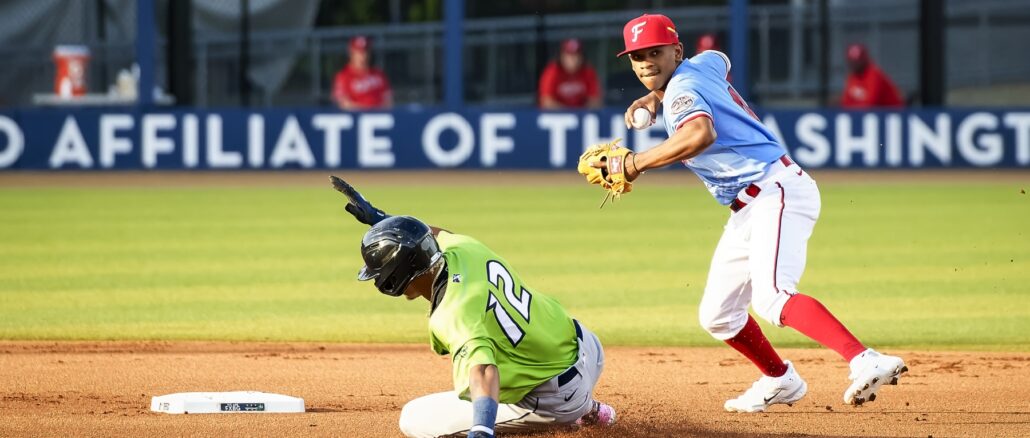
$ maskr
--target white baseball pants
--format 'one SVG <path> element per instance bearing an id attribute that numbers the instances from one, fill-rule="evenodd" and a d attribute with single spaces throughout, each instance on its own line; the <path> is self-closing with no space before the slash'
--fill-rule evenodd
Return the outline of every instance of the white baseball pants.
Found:
<path id="1" fill-rule="evenodd" d="M 807 244 L 819 215 L 821 206 L 819 190 L 814 180 L 795 163 L 778 160 L 770 165 L 765 177 L 753 184 L 760 189 L 756 196 L 750 196 L 747 189 L 741 191 L 737 198 L 744 206 L 730 215 L 713 257 L 706 286 L 699 308 L 700 325 L 715 338 L 721 340 L 733 338 L 744 326 L 748 317 L 747 309 L 750 304 L 758 316 L 782 328 L 780 313 L 787 300 L 797 292 L 797 285 L 805 268 Z"/>
<path id="2" fill-rule="evenodd" d="M 572 424 L 582 416 L 589 413 L 593 407 L 593 390 L 603 370 L 604 362 L 603 348 L 596 335 L 580 325 L 582 337 L 579 341 L 579 360 L 573 365 L 578 373 L 563 385 L 559 385 L 559 375 L 536 387 L 516 404 L 499 404 L 494 430 L 495 434 L 528 432 Z M 459 399 L 456 392 L 451 391 L 427 395 L 410 401 L 402 408 L 399 424 L 402 433 L 408 437 L 464 436 L 471 426 L 473 410 L 471 402 Z"/>

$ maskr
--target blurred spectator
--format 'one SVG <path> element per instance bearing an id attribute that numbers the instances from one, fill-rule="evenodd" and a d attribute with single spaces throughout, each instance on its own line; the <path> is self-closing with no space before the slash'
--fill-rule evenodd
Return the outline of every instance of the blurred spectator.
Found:
<path id="1" fill-rule="evenodd" d="M 601 106 L 602 98 L 598 80 L 594 69 L 585 62 L 580 41 L 576 39 L 569 39 L 562 42 L 559 59 L 548 64 L 542 73 L 539 83 L 539 103 L 541 108 L 546 109 L 579 108 L 597 108 Z"/>
<path id="2" fill-rule="evenodd" d="M 358 36 L 351 39 L 349 46 L 349 60 L 347 65 L 337 73 L 334 80 L 333 93 L 334 100 L 341 109 L 348 110 L 383 109 L 392 107 L 392 92 L 390 84 L 383 72 L 376 68 L 370 66 L 368 49 L 370 44 L 365 36 Z"/>
<path id="3" fill-rule="evenodd" d="M 888 107 L 899 108 L 903 106 L 903 100 L 896 86 L 886 74 L 870 59 L 866 47 L 860 44 L 851 44 L 847 50 L 847 59 L 849 71 L 841 101 L 841 107 L 849 109 L 862 109 L 878 107 Z"/>
<path id="4" fill-rule="evenodd" d="M 696 48 L 695 55 L 703 52 L 707 50 L 711 50 L 722 51 L 717 38 L 714 33 L 707 33 L 701 35 L 696 42 Z"/>
<path id="5" fill-rule="evenodd" d="M 717 36 L 713 33 L 705 33 L 698 38 L 695 45 L 695 56 L 707 50 L 722 51 Z M 732 82 L 732 77 L 731 73 L 727 73 L 726 78 L 727 82 Z"/>

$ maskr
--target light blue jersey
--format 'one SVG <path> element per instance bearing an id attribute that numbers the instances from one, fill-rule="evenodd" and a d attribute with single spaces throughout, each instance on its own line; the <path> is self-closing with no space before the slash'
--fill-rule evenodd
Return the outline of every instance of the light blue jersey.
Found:
<path id="1" fill-rule="evenodd" d="M 698 156 L 684 161 L 685 165 L 696 173 L 720 204 L 728 205 L 744 187 L 762 177 L 768 165 L 786 153 L 785 149 L 759 120 L 726 80 L 730 67 L 729 59 L 722 52 L 706 51 L 681 63 L 670 79 L 663 101 L 663 108 L 665 128 L 670 137 L 686 122 L 698 117 L 707 117 L 711 119 L 717 134 L 716 142 Z"/>

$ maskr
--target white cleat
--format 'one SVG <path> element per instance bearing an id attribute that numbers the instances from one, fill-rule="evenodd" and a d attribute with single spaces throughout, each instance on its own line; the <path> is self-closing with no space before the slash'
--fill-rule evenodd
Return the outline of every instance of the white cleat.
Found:
<path id="1" fill-rule="evenodd" d="M 907 372 L 908 368 L 900 357 L 880 354 L 870 348 L 852 360 L 850 366 L 851 372 L 848 378 L 853 381 L 844 394 L 844 403 L 859 406 L 866 402 L 874 401 L 880 388 L 884 384 L 896 385 L 902 373 Z"/>
<path id="2" fill-rule="evenodd" d="M 791 405 L 803 398 L 807 391 L 807 385 L 797 372 L 790 361 L 784 361 L 788 368 L 786 373 L 782 376 L 778 377 L 763 376 L 757 381 L 742 395 L 734 399 L 727 400 L 724 405 L 725 410 L 729 412 L 744 412 L 748 413 L 763 412 L 769 407 L 775 404 L 784 404 Z"/>

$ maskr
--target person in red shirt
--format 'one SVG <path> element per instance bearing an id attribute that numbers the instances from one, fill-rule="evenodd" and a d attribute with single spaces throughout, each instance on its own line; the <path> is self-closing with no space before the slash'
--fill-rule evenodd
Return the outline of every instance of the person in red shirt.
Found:
<path id="1" fill-rule="evenodd" d="M 708 50 L 712 50 L 721 51 L 721 49 L 716 36 L 714 33 L 704 33 L 697 39 L 695 47 L 695 55 L 703 52 Z"/>
<path id="2" fill-rule="evenodd" d="M 383 109 L 392 107 L 392 90 L 388 80 L 381 70 L 369 65 L 368 42 L 367 37 L 359 36 L 351 39 L 349 47 L 350 58 L 347 65 L 337 73 L 334 80 L 333 93 L 334 100 L 341 109 L 350 110 Z"/>
<path id="3" fill-rule="evenodd" d="M 705 33 L 698 38 L 695 45 L 695 56 L 707 50 L 722 51 L 722 50 L 717 37 L 714 33 Z M 732 76 L 728 71 L 726 77 L 726 81 L 732 83 Z"/>
<path id="4" fill-rule="evenodd" d="M 580 108 L 597 108 L 601 106 L 602 100 L 599 83 L 594 69 L 584 61 L 581 44 L 577 39 L 569 39 L 562 42 L 560 55 L 558 60 L 550 62 L 544 69 L 539 82 L 539 104 L 542 109 Z"/>
<path id="5" fill-rule="evenodd" d="M 862 44 L 851 44 L 847 50 L 847 58 L 849 71 L 840 105 L 847 109 L 863 109 L 879 107 L 898 108 L 903 107 L 903 100 L 895 84 L 879 68 L 869 57 L 867 49 Z"/>

